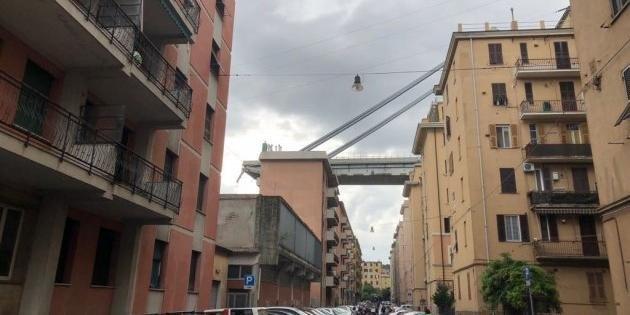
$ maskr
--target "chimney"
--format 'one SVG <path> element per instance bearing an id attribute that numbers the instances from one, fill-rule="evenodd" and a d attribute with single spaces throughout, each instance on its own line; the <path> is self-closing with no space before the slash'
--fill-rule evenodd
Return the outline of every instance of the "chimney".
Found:
<path id="1" fill-rule="evenodd" d="M 540 20 L 539 25 L 540 23 L 540 29 L 545 29 L 545 22 L 544 20 Z"/>
<path id="2" fill-rule="evenodd" d="M 484 25 L 485 32 L 486 31 L 490 31 L 490 24 L 489 22 L 485 22 Z"/>
<path id="3" fill-rule="evenodd" d="M 511 23 L 511 30 L 518 30 L 518 22 L 514 20 L 512 20 Z"/>
<path id="4" fill-rule="evenodd" d="M 460 23 L 458 23 L 458 27 L 457 31 L 460 32 L 464 31 L 463 30 L 463 25 Z"/>

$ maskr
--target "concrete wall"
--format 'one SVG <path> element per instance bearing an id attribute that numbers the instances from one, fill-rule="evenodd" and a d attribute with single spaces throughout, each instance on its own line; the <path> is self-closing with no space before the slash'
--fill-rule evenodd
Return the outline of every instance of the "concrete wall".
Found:
<path id="1" fill-rule="evenodd" d="M 217 234 L 217 242 L 233 250 L 242 249 L 256 248 L 256 243 L 257 203 L 257 195 L 245 195 L 241 198 L 235 199 L 221 199 L 220 204 L 220 209 L 218 221 L 218 227 L 220 231 L 226 231 Z M 233 233 L 233 231 L 239 231 L 239 233 Z"/>

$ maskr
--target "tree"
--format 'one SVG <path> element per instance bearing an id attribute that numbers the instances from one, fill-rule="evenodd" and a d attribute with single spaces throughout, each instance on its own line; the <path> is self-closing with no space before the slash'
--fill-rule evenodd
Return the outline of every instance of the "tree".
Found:
<path id="1" fill-rule="evenodd" d="M 366 282 L 362 285 L 361 290 L 361 300 L 365 301 L 370 300 L 377 300 L 380 295 L 379 291 L 378 289 L 373 287 L 371 284 Z"/>
<path id="2" fill-rule="evenodd" d="M 437 287 L 436 292 L 433 294 L 432 299 L 433 303 L 437 305 L 439 310 L 439 314 L 447 314 L 451 313 L 452 308 L 455 301 L 453 292 L 449 288 L 445 283 L 439 283 Z"/>
<path id="3" fill-rule="evenodd" d="M 525 282 L 524 267 L 529 267 L 531 275 L 531 292 L 535 302 L 534 307 L 537 312 L 562 312 L 553 276 L 538 266 L 529 265 L 524 262 L 515 260 L 507 253 L 503 253 L 501 260 L 490 262 L 482 277 L 482 293 L 484 301 L 494 309 L 500 304 L 507 313 L 518 313 L 529 308 L 529 303 L 528 290 Z"/>
<path id="4" fill-rule="evenodd" d="M 381 300 L 384 301 L 390 301 L 391 297 L 391 291 L 389 287 L 387 288 L 381 289 Z"/>

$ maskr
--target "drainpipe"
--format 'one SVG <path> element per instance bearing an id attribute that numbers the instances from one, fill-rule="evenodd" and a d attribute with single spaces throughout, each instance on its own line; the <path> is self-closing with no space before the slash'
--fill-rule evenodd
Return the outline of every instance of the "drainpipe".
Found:
<path id="1" fill-rule="evenodd" d="M 481 181 L 482 204 L 483 210 L 484 228 L 484 232 L 486 255 L 486 261 L 489 262 L 490 258 L 489 248 L 488 233 L 487 208 L 485 197 L 485 190 L 484 169 L 483 156 L 481 148 L 481 138 L 479 120 L 479 107 L 476 87 L 476 74 L 474 58 L 473 40 L 469 37 L 470 49 L 470 58 L 472 73 L 473 89 L 475 110 L 476 112 L 476 122 L 477 144 L 477 148 L 479 160 L 480 177 Z"/>

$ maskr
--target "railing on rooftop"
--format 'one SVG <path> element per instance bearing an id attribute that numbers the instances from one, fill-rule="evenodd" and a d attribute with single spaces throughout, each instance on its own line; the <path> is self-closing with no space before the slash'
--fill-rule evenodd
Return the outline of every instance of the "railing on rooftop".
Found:
<path id="1" fill-rule="evenodd" d="M 571 241 L 533 241 L 535 257 L 547 257 L 570 258 L 590 257 L 597 258 L 603 258 L 607 257 L 606 246 L 605 242 L 601 241 L 588 241 L 575 240 Z"/>
<path id="2" fill-rule="evenodd" d="M 541 21 L 509 21 L 497 22 L 475 23 L 458 23 L 458 32 L 488 31 L 499 31 L 522 30 L 533 30 L 556 29 L 559 21 L 539 20 Z"/>
<path id="3" fill-rule="evenodd" d="M 522 113 L 564 113 L 585 112 L 585 106 L 583 100 L 523 100 L 520 106 Z"/>
<path id="4" fill-rule="evenodd" d="M 196 33 L 198 31 L 199 25 L 200 12 L 201 10 L 197 0 L 174 0 L 182 10 L 185 16 L 193 26 Z"/>
<path id="5" fill-rule="evenodd" d="M 84 120 L 49 100 L 46 96 L 0 70 L 0 127 L 13 136 L 23 140 L 26 146 L 35 146 L 56 156 L 61 160 L 71 162 L 92 174 L 99 176 L 174 211 L 179 212 L 182 183 L 123 145 L 105 136 L 103 131 L 95 128 Z"/>
<path id="6" fill-rule="evenodd" d="M 516 63 L 517 71 L 538 71 L 561 70 L 579 70 L 579 59 L 567 57 L 561 58 L 525 59 L 519 58 Z"/>
<path id="7" fill-rule="evenodd" d="M 192 94 L 192 88 L 188 85 L 186 77 L 169 64 L 160 52 L 117 3 L 113 0 L 71 0 L 84 13 L 87 20 L 96 25 L 99 30 L 108 37 L 113 44 L 124 54 L 128 57 L 131 62 L 146 75 L 147 79 L 157 87 L 188 118 L 191 112 Z"/>

